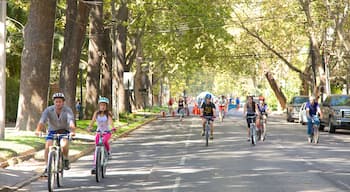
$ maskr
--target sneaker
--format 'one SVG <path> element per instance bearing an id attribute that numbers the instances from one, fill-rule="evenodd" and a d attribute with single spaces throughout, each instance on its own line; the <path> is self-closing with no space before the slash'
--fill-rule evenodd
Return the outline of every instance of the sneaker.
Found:
<path id="1" fill-rule="evenodd" d="M 68 159 L 66 159 L 66 161 L 65 159 L 63 163 L 64 165 L 64 170 L 69 170 L 70 168 L 70 164 Z"/>
<path id="2" fill-rule="evenodd" d="M 214 139 L 213 135 L 211 135 L 210 138 L 212 141 Z"/>
<path id="3" fill-rule="evenodd" d="M 310 137 L 308 139 L 308 143 L 311 143 L 312 141 Z"/>
<path id="4" fill-rule="evenodd" d="M 202 130 L 201 135 L 202 136 L 206 135 L 205 134 L 204 130 Z"/>
<path id="5" fill-rule="evenodd" d="M 91 174 L 96 174 L 96 168 L 94 168 L 91 170 Z"/>
<path id="6" fill-rule="evenodd" d="M 247 141 L 248 142 L 250 142 L 250 138 L 248 136 Z"/>
<path id="7" fill-rule="evenodd" d="M 48 171 L 46 167 L 42 175 L 42 177 L 48 177 Z"/>

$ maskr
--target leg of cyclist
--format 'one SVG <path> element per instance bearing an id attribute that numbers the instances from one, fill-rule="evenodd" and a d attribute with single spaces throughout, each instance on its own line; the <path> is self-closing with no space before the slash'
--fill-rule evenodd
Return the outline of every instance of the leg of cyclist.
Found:
<path id="1" fill-rule="evenodd" d="M 69 150 L 69 140 L 66 138 L 62 138 L 60 142 L 61 142 L 62 154 L 63 154 L 64 164 L 64 168 L 65 170 L 69 170 L 70 168 L 68 156 Z"/>
<path id="2" fill-rule="evenodd" d="M 310 118 L 308 118 L 307 130 L 308 138 L 308 142 L 311 143 L 312 141 L 312 137 L 311 139 L 312 135 L 312 128 L 313 130 L 312 125 L 313 127 L 312 123 L 312 119 Z"/>
<path id="3" fill-rule="evenodd" d="M 247 139 L 248 137 L 247 141 L 249 142 L 250 140 L 250 121 L 247 117 L 247 132 L 248 134 Z"/>
<path id="4" fill-rule="evenodd" d="M 213 137 L 214 127 L 214 121 L 210 120 L 212 121 L 208 121 L 210 122 L 210 133 L 211 131 L 210 139 L 211 139 L 215 138 Z"/>
<path id="5" fill-rule="evenodd" d="M 204 118 L 202 118 L 202 128 L 201 135 L 204 136 L 205 135 L 205 131 L 206 119 Z"/>
<path id="6" fill-rule="evenodd" d="M 110 149 L 109 141 L 111 137 L 112 134 L 110 133 L 106 133 L 108 134 L 104 134 L 103 137 L 103 142 L 106 149 L 108 153 L 108 157 L 110 160 L 111 156 Z"/>

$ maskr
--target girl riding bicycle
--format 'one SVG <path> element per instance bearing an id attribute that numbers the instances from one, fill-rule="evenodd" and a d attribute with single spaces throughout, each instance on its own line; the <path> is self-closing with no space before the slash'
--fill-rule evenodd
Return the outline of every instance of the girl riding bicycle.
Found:
<path id="1" fill-rule="evenodd" d="M 113 123 L 112 114 L 108 111 L 107 106 L 109 103 L 109 99 L 105 97 L 100 97 L 98 101 L 99 106 L 99 110 L 95 112 L 88 128 L 88 131 L 91 131 L 93 124 L 94 126 L 95 120 L 97 123 L 97 130 L 102 132 L 96 134 L 95 140 L 96 146 L 99 142 L 99 134 L 103 134 L 103 142 L 105 147 L 108 152 L 108 157 L 111 158 L 109 141 L 112 135 L 111 130 L 116 131 L 117 130 L 113 127 Z M 94 167 L 91 171 L 93 175 L 96 172 L 96 168 Z M 94 156 L 94 160 L 95 162 L 95 158 Z"/>

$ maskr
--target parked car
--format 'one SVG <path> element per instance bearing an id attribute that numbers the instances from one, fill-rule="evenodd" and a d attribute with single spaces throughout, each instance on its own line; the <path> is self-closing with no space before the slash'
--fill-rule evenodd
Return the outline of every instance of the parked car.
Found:
<path id="1" fill-rule="evenodd" d="M 321 110 L 323 114 L 323 118 L 321 121 L 321 125 L 330 127 L 329 128 L 329 132 L 331 133 L 335 133 L 337 128 L 338 129 L 350 129 L 350 95 L 331 95 L 326 98 L 321 107 Z"/>
<path id="2" fill-rule="evenodd" d="M 297 120 L 299 120 L 299 116 L 300 108 L 301 107 L 303 103 L 308 102 L 309 98 L 309 96 L 294 96 L 291 101 L 287 104 L 287 121 L 290 122 Z"/>
<path id="3" fill-rule="evenodd" d="M 308 119 L 307 121 L 306 108 L 306 103 L 308 102 L 304 102 L 301 106 L 300 108 L 299 115 L 299 123 L 303 124 L 303 125 L 307 123 Z"/>

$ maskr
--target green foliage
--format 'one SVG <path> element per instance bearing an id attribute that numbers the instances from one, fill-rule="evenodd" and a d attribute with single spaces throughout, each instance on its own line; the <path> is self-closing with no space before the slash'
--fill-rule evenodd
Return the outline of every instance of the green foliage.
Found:
<path id="1" fill-rule="evenodd" d="M 7 78 L 6 79 L 6 121 L 9 122 L 15 122 L 16 120 L 17 114 L 17 110 L 19 94 L 19 80 L 16 78 L 9 77 Z"/>

